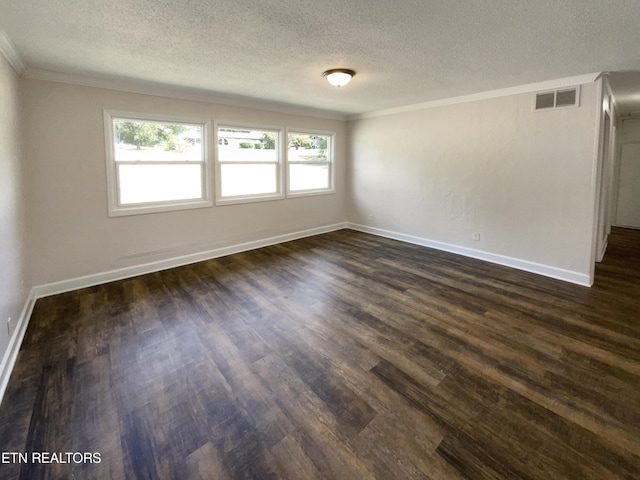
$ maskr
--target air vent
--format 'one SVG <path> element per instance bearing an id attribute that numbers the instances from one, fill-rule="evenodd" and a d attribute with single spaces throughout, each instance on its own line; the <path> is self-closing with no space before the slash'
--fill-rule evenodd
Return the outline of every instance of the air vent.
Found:
<path id="1" fill-rule="evenodd" d="M 553 108 L 555 105 L 555 92 L 548 93 L 542 93 L 536 94 L 536 98 L 535 109 L 538 110 L 548 108 Z"/>
<path id="2" fill-rule="evenodd" d="M 578 87 L 571 87 L 573 88 L 559 90 L 548 92 L 536 93 L 535 100 L 534 110 L 539 110 L 548 109 L 577 106 L 578 104 Z"/>
<path id="3" fill-rule="evenodd" d="M 568 90 L 556 91 L 556 107 L 565 106 L 574 106 L 576 103 L 576 89 L 572 89 Z"/>

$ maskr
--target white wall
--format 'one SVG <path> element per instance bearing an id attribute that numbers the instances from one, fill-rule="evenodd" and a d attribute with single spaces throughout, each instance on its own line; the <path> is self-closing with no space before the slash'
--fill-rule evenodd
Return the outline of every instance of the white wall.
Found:
<path id="1" fill-rule="evenodd" d="M 615 225 L 636 228 L 640 228 L 640 118 L 627 118 L 618 122 L 618 150 L 616 180 Z"/>
<path id="2" fill-rule="evenodd" d="M 366 226 L 531 263 L 536 268 L 541 265 L 559 276 L 588 284 L 590 272 L 594 207 L 593 173 L 596 120 L 596 83 L 582 85 L 580 107 L 532 112 L 532 92 L 478 101 L 355 120 L 350 123 L 350 189 L 349 210 L 350 220 Z M 480 233 L 480 241 L 472 240 L 475 232 Z"/>
<path id="3" fill-rule="evenodd" d="M 9 360 L 7 355 L 10 341 L 6 324 L 8 317 L 17 324 L 26 300 L 26 293 L 31 286 L 26 273 L 27 250 L 25 244 L 25 239 L 22 180 L 22 168 L 20 146 L 19 95 L 18 76 L 0 52 L 0 359 L 3 359 L 0 374 L 0 381 L 5 382 L 8 378 Z M 1 385 L 0 396 L 5 385 Z"/>
<path id="4" fill-rule="evenodd" d="M 277 113 L 259 110 L 65 84 L 26 78 L 22 84 L 25 136 L 25 156 L 28 160 L 27 181 L 29 250 L 32 256 L 30 266 L 34 285 L 40 285 L 229 246 L 346 221 L 346 122 L 342 121 Z M 112 218 L 108 218 L 103 116 L 104 109 L 183 116 L 273 126 L 292 127 L 336 132 L 335 156 L 337 164 L 335 194 L 256 203 Z"/>
<path id="5" fill-rule="evenodd" d="M 619 126 L 619 130 L 618 139 L 620 144 L 629 143 L 640 143 L 640 118 L 628 118 L 626 119 L 622 119 L 618 122 Z"/>

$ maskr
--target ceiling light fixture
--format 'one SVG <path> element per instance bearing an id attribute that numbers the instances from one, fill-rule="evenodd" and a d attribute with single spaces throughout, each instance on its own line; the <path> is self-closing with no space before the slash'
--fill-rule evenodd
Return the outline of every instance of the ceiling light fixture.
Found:
<path id="1" fill-rule="evenodd" d="M 344 69 L 341 68 L 337 69 L 333 69 L 325 71 L 322 75 L 327 79 L 329 83 L 330 83 L 338 88 L 347 84 L 352 78 L 355 74 L 355 71 L 348 69 Z"/>

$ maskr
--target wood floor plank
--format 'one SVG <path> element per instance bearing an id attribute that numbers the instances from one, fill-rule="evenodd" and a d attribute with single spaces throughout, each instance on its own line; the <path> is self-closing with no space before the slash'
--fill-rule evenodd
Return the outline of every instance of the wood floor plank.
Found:
<path id="1" fill-rule="evenodd" d="M 419 428 L 415 429 L 410 425 L 404 424 L 396 415 L 378 415 L 358 436 L 354 442 L 354 447 L 364 458 L 368 458 L 373 467 L 372 468 L 377 478 L 385 478 L 390 471 L 402 478 L 429 479 L 439 479 L 443 478 L 454 479 L 463 478 L 451 468 L 447 468 L 437 455 L 432 447 L 430 435 L 418 430 L 426 425 L 422 422 L 418 421 Z"/>
<path id="2" fill-rule="evenodd" d="M 272 379 L 271 387 L 283 409 L 287 415 L 301 431 L 305 432 L 306 436 L 312 438 L 315 445 L 312 450 L 305 450 L 316 466 L 327 478 L 359 478 L 368 479 L 375 478 L 362 460 L 355 453 L 349 443 L 348 434 L 343 433 L 343 429 L 338 420 L 328 411 L 324 407 L 323 403 L 301 379 L 297 377 L 296 373 L 283 362 L 274 356 L 264 358 L 256 362 L 256 367 L 263 378 L 267 377 Z"/>
<path id="3" fill-rule="evenodd" d="M 326 478 L 320 472 L 298 442 L 293 436 L 287 436 L 275 445 L 271 451 L 281 467 L 281 478 L 302 478 L 310 480 L 319 480 Z"/>
<path id="4" fill-rule="evenodd" d="M 67 427 L 70 421 L 73 390 L 72 386 L 75 363 L 75 356 L 68 359 L 45 364 L 42 368 L 40 386 L 32 413 L 29 430 L 24 450 L 30 454 L 47 451 L 64 452 L 71 443 L 71 433 Z M 24 465 L 20 472 L 20 479 L 33 479 L 44 478 L 48 475 L 61 477 L 70 475 L 70 469 L 68 464 L 55 463 L 50 466 L 32 462 Z"/>
<path id="5" fill-rule="evenodd" d="M 102 462 L 11 462 L 0 465 L 0 479 L 368 479 L 529 479 L 533 480 L 640 479 L 640 231 L 613 229 L 604 261 L 596 266 L 595 285 L 590 289 L 476 260 L 348 230 L 338 231 L 37 300 L 0 412 L 0 447 L 3 452 L 98 452 Z"/>
<path id="6" fill-rule="evenodd" d="M 187 456 L 184 474 L 186 478 L 197 480 L 206 480 L 210 479 L 229 480 L 232 478 L 228 472 L 224 468 L 220 452 L 210 441 Z"/>

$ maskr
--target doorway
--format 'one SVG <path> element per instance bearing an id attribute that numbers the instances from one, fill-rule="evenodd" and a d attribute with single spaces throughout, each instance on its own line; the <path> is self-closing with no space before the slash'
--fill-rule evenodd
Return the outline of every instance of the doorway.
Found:
<path id="1" fill-rule="evenodd" d="M 623 143 L 621 147 L 618 182 L 618 196 L 617 200 L 615 221 L 616 225 L 629 228 L 640 229 L 640 143 Z"/>

